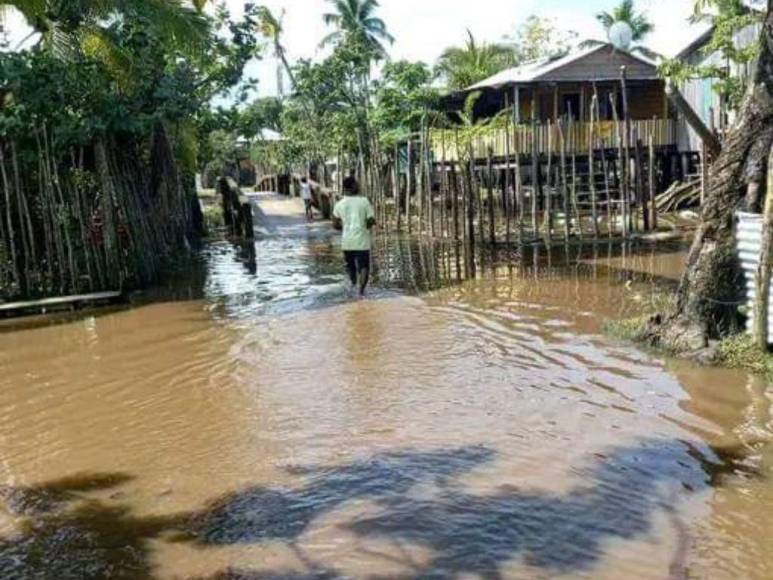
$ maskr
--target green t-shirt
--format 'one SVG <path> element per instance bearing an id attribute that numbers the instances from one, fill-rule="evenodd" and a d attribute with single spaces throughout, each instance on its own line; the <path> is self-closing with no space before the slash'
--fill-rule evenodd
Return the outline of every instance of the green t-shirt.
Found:
<path id="1" fill-rule="evenodd" d="M 337 218 L 341 220 L 343 226 L 342 247 L 343 251 L 363 251 L 371 249 L 371 236 L 370 231 L 367 227 L 367 221 L 375 218 L 374 210 L 370 202 L 365 196 L 347 196 L 336 204 L 333 214 Z"/>

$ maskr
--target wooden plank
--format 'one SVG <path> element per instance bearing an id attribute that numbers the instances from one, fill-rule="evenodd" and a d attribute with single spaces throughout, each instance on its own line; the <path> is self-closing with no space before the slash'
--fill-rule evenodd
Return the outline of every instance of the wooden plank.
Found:
<path id="1" fill-rule="evenodd" d="M 118 300 L 123 296 L 123 292 L 112 291 L 110 292 L 102 292 L 89 294 L 47 298 L 45 299 L 7 303 L 0 304 L 0 313 L 4 313 L 34 309 L 43 309 L 52 307 L 72 305 L 87 302 L 101 302 L 114 300 Z"/>

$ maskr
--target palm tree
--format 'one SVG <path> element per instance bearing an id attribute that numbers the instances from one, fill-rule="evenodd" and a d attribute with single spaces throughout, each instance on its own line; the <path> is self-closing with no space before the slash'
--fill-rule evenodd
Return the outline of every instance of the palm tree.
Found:
<path id="1" fill-rule="evenodd" d="M 68 55 L 85 51 L 104 56 L 110 54 L 115 58 L 117 49 L 108 32 L 108 23 L 123 15 L 134 14 L 144 16 L 168 42 L 177 44 L 181 48 L 190 52 L 202 49 L 209 35 L 209 25 L 203 11 L 208 0 L 0 0 L 0 18 L 11 9 L 18 11 L 25 19 L 34 32 L 29 37 L 40 34 L 36 46 L 46 48 L 61 55 Z"/>
<path id="2" fill-rule="evenodd" d="M 375 16 L 375 12 L 380 5 L 378 0 L 327 0 L 334 8 L 334 12 L 324 14 L 323 18 L 326 25 L 333 26 L 337 29 L 322 40 L 321 46 L 339 42 L 347 35 L 359 36 L 380 56 L 386 56 L 386 51 L 382 42 L 394 43 L 394 39 L 389 33 L 383 20 Z"/>
<path id="3" fill-rule="evenodd" d="M 266 6 L 258 7 L 259 29 L 261 34 L 266 38 L 272 42 L 274 49 L 274 55 L 277 60 L 277 85 L 279 97 L 284 98 L 285 94 L 284 85 L 283 68 L 294 87 L 295 81 L 293 71 L 287 59 L 286 50 L 281 41 L 281 36 L 283 32 L 283 22 L 285 13 L 284 9 L 277 19 Z"/>
<path id="4" fill-rule="evenodd" d="M 626 23 L 631 29 L 632 35 L 632 45 L 624 49 L 629 52 L 637 52 L 652 60 L 658 60 L 661 56 L 656 52 L 648 48 L 640 43 L 654 30 L 654 25 L 645 14 L 636 11 L 634 0 L 622 0 L 611 12 L 603 11 L 597 14 L 596 18 L 601 24 L 608 36 L 613 26 L 619 23 Z M 584 48 L 605 44 L 609 41 L 603 41 L 593 39 L 582 42 L 580 46 Z"/>
<path id="5" fill-rule="evenodd" d="M 516 56 L 512 47 L 504 44 L 478 44 L 472 33 L 468 30 L 468 38 L 464 47 L 454 47 L 446 49 L 439 59 L 435 69 L 445 79 L 449 89 L 458 90 L 463 89 L 516 64 Z"/>
<path id="6" fill-rule="evenodd" d="M 613 25 L 619 22 L 627 23 L 631 27 L 633 34 L 632 41 L 636 43 L 640 42 L 654 30 L 654 26 L 643 13 L 636 13 L 634 0 L 621 0 L 620 4 L 613 8 L 612 12 L 603 11 L 597 14 L 596 18 L 608 33 Z"/>

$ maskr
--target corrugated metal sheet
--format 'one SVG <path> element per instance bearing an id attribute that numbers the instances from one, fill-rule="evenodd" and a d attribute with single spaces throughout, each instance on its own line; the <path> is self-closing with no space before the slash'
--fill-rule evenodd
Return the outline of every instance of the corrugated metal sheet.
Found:
<path id="1" fill-rule="evenodd" d="M 736 223 L 736 238 L 737 252 L 746 279 L 747 299 L 747 304 L 750 316 L 746 327 L 751 331 L 752 315 L 757 295 L 756 288 L 757 271 L 760 263 L 760 254 L 762 239 L 763 215 L 738 212 Z M 770 291 L 768 322 L 770 341 L 773 345 L 773 284 Z"/>

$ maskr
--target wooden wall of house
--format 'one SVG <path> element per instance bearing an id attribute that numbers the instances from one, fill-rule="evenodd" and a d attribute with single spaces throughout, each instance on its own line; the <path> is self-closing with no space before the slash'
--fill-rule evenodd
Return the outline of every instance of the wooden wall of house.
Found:
<path id="1" fill-rule="evenodd" d="M 556 99 L 558 103 L 558 117 L 565 117 L 568 113 L 569 103 L 572 103 L 573 118 L 585 121 L 590 120 L 590 109 L 594 92 L 593 83 L 563 83 L 552 85 L 541 85 L 536 90 L 537 119 L 542 123 L 556 119 Z M 668 119 L 668 110 L 665 93 L 665 85 L 663 81 L 640 81 L 630 84 L 628 91 L 629 110 L 633 120 Z M 596 89 L 600 103 L 601 120 L 612 120 L 613 116 L 610 95 L 614 95 L 618 110 L 618 114 L 622 116 L 621 88 L 619 82 L 597 84 Z M 520 90 L 520 111 L 522 120 L 527 123 L 531 118 L 533 93 L 531 88 L 525 87 Z"/>
<path id="2" fill-rule="evenodd" d="M 556 69 L 540 76 L 540 81 L 551 82 L 583 82 L 595 80 L 600 81 L 619 78 L 621 66 L 625 66 L 630 78 L 657 80 L 658 76 L 655 66 L 638 59 L 622 51 L 617 50 L 609 46 L 599 50 L 595 51 L 567 65 Z"/>
<path id="3" fill-rule="evenodd" d="M 734 116 L 715 89 L 717 83 L 716 79 L 693 79 L 681 84 L 680 89 L 685 99 L 708 126 L 723 132 L 733 122 Z M 730 67 L 733 75 L 738 78 L 749 78 L 753 69 L 753 65 L 732 65 L 718 52 L 707 54 L 699 46 L 683 59 L 686 63 L 697 66 L 709 66 Z M 701 150 L 701 141 L 697 134 L 690 128 L 684 119 L 680 116 L 677 127 L 679 150 L 685 152 L 697 152 Z M 739 31 L 735 36 L 735 42 L 737 49 L 745 48 L 758 41 L 761 30 L 761 24 L 756 24 Z"/>

